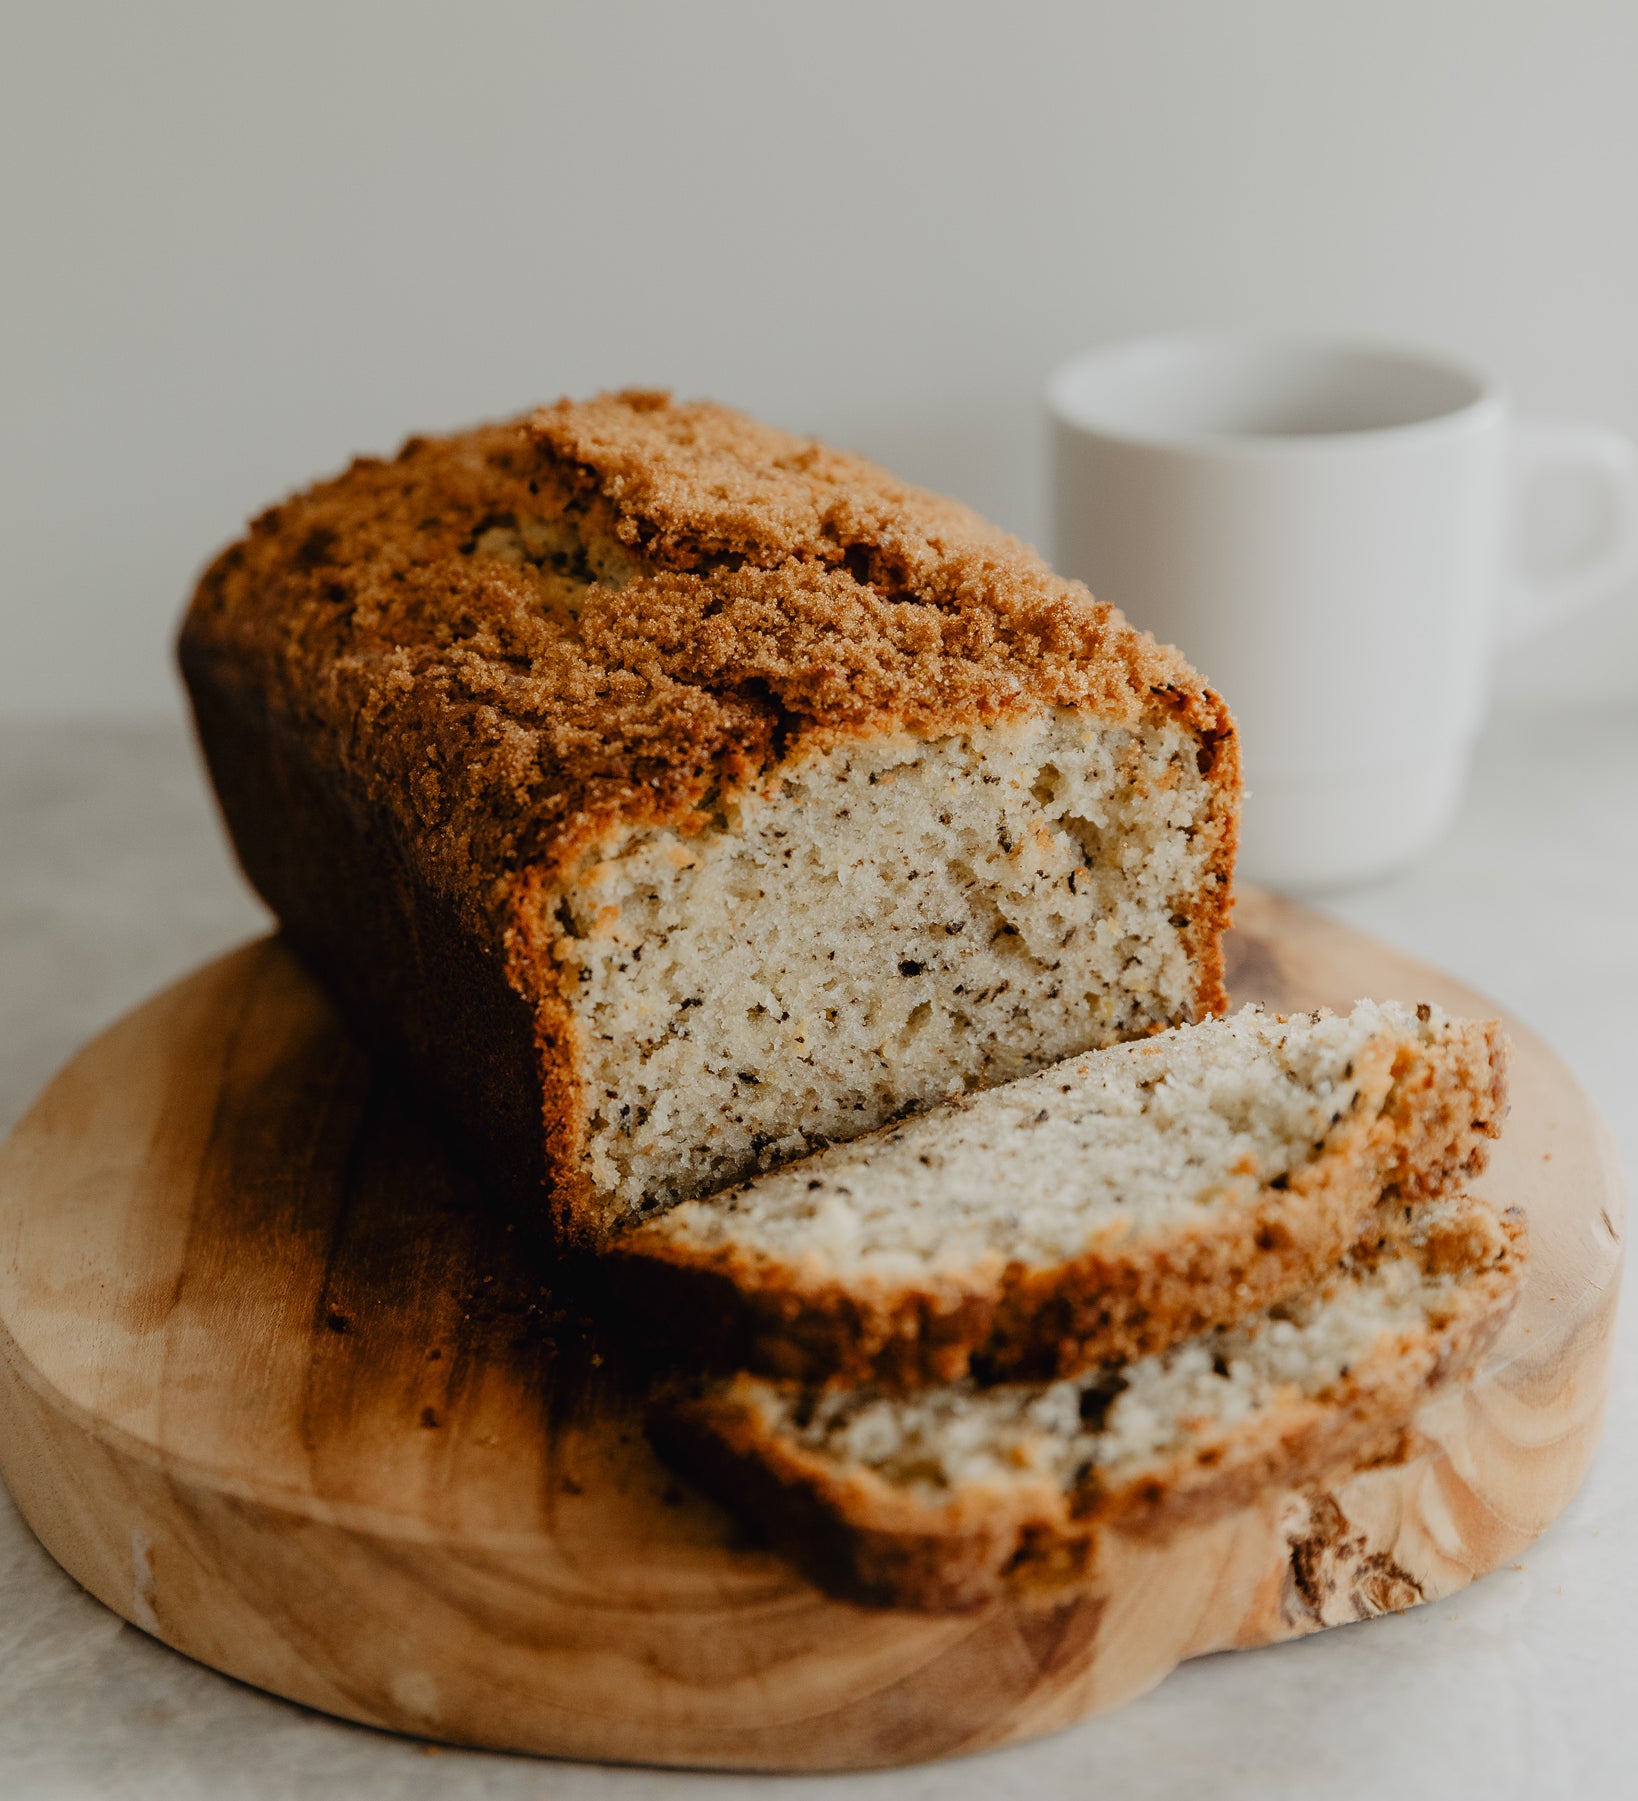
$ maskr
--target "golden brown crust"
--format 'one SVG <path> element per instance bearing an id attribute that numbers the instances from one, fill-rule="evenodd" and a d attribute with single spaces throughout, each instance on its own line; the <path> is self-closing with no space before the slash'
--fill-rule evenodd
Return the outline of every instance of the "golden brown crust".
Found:
<path id="1" fill-rule="evenodd" d="M 475 1160 L 500 1190 L 536 1205 L 547 1174 L 534 1011 L 507 980 L 501 961 L 482 940 L 466 932 L 446 900 L 431 890 L 401 845 L 358 818 L 332 771 L 315 766 L 302 735 L 259 719 L 235 699 L 223 699 L 207 674 L 192 683 L 195 722 L 248 876 L 277 914 L 286 937 L 337 997 L 356 1031 L 415 1081 L 436 1105 L 451 1139 L 471 1148 Z"/>
<path id="2" fill-rule="evenodd" d="M 1497 1022 L 1463 1022 L 1433 1045 L 1381 1038 L 1358 1070 L 1361 1104 L 1328 1133 L 1323 1152 L 1301 1168 L 1286 1188 L 1265 1187 L 1226 1217 L 1098 1250 L 1049 1266 L 1015 1264 L 937 1286 L 824 1277 L 733 1243 L 701 1247 L 663 1219 L 630 1232 L 611 1247 L 611 1276 L 631 1318 L 716 1368 L 745 1368 L 788 1379 L 903 1389 L 958 1379 L 972 1369 L 989 1379 L 1045 1379 L 1160 1350 L 1211 1327 L 1233 1323 L 1310 1284 L 1352 1244 L 1386 1189 L 1420 1199 L 1481 1171 L 1506 1113 L 1506 1039 Z"/>
<path id="3" fill-rule="evenodd" d="M 1095 1571 L 1100 1540 L 1107 1531 L 1163 1536 L 1179 1527 L 1211 1520 L 1275 1489 L 1296 1489 L 1346 1470 L 1400 1460 L 1415 1446 L 1414 1412 L 1432 1389 L 1469 1378 L 1517 1299 L 1525 1254 L 1524 1221 L 1514 1213 L 1502 1219 L 1475 1202 L 1466 1223 L 1427 1250 L 1428 1268 L 1468 1271 L 1447 1315 L 1419 1333 L 1393 1335 L 1323 1394 L 1278 1405 L 1237 1426 L 1205 1429 L 1185 1451 L 1120 1483 L 1098 1482 L 1096 1470 L 1070 1494 L 1045 1481 L 1004 1492 L 976 1487 L 933 1501 L 860 1468 L 845 1469 L 765 1426 L 747 1395 L 751 1377 L 701 1392 L 668 1395 L 657 1406 L 649 1431 L 660 1452 L 726 1506 L 758 1527 L 818 1585 L 845 1600 L 926 1612 L 964 1612 L 1008 1595 L 1051 1596 Z"/>
<path id="4" fill-rule="evenodd" d="M 222 739 L 260 735 L 334 792 L 333 831 L 358 838 L 351 864 L 385 844 L 499 983 L 537 1010 L 536 1053 L 558 1209 L 574 1223 L 581 1123 L 569 1008 L 552 986 L 553 891 L 613 836 L 649 825 L 694 826 L 711 796 L 760 779 L 786 759 L 843 739 L 902 729 L 928 737 L 1061 704 L 1119 721 L 1174 720 L 1196 735 L 1213 791 L 1209 878 L 1184 931 L 1198 968 L 1197 1015 L 1224 1007 L 1220 938 L 1228 922 L 1239 787 L 1238 743 L 1225 705 L 1181 660 L 964 507 L 902 484 L 870 464 L 711 405 L 634 392 L 544 408 L 531 418 L 407 444 L 392 461 L 369 458 L 266 513 L 204 573 L 183 625 L 179 655 L 195 703 L 239 725 L 200 731 L 215 774 Z M 387 1045 L 438 1036 L 402 970 L 360 974 L 355 1018 Z M 358 956 L 392 961 L 395 948 L 333 938 L 318 952 L 327 909 L 263 888 L 283 918 L 289 905 L 312 915 L 294 933 L 328 967 Z M 252 841 L 290 833 L 223 795 L 229 824 L 252 876 L 269 862 Z"/>

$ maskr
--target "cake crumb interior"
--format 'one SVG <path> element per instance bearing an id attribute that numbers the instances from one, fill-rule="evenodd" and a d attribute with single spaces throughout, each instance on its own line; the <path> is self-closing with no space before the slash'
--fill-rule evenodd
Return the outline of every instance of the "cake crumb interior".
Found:
<path id="1" fill-rule="evenodd" d="M 1114 725 L 1065 708 L 930 741 L 903 735 L 833 748 L 784 765 L 773 783 L 724 799 L 716 824 L 692 838 L 671 830 L 638 832 L 572 884 L 560 908 L 587 1106 L 584 1156 L 612 1222 L 643 1217 L 972 1088 L 987 1088 L 1071 1055 L 1190 1018 L 1199 977 L 1185 940 L 1188 923 L 1210 898 L 1210 785 L 1197 766 L 1198 740 L 1180 727 Z"/>

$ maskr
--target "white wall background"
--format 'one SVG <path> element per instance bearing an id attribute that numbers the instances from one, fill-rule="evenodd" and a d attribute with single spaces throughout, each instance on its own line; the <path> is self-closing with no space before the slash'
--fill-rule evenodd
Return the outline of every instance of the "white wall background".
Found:
<path id="1" fill-rule="evenodd" d="M 1043 532 L 1040 380 L 1059 358 L 1105 337 L 1186 325 L 1336 329 L 1449 345 L 1504 370 L 1526 409 L 1638 426 L 1638 5 L 1632 0 L 991 0 L 692 0 L 689 4 L 238 0 L 10 0 L 0 28 L 0 715 L 158 713 L 178 706 L 168 639 L 195 569 L 254 509 L 354 452 L 568 393 L 640 381 L 715 396 L 863 450 L 1037 538 Z M 1638 595 L 1626 594 L 1503 673 L 1507 685 L 1638 696 Z"/>

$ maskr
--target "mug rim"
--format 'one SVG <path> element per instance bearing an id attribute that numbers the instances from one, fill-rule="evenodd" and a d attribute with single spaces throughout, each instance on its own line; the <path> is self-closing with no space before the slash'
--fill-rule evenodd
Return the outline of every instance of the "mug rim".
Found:
<path id="1" fill-rule="evenodd" d="M 1503 409 L 1507 393 L 1498 379 L 1481 365 L 1448 353 L 1391 341 L 1326 335 L 1184 331 L 1110 340 L 1057 364 L 1046 379 L 1044 399 L 1053 420 L 1065 429 L 1111 442 L 1216 455 L 1273 456 L 1367 448 L 1412 437 L 1446 432 Z M 1099 411 L 1073 392 L 1094 371 L 1114 372 L 1141 359 L 1203 354 L 1235 359 L 1321 356 L 1339 363 L 1374 363 L 1461 385 L 1466 393 L 1454 403 L 1406 420 L 1318 430 L 1241 430 L 1144 424 Z"/>

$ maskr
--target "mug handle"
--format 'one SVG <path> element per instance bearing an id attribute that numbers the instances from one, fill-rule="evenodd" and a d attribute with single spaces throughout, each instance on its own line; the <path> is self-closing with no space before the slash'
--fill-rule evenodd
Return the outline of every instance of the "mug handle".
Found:
<path id="1" fill-rule="evenodd" d="M 1599 426 L 1579 423 L 1523 422 L 1513 427 L 1511 447 L 1515 517 L 1521 517 L 1528 505 L 1529 491 L 1545 474 L 1568 474 L 1601 496 L 1605 522 L 1598 544 L 1542 575 L 1526 575 L 1517 557 L 1499 623 L 1503 642 L 1516 642 L 1603 598 L 1638 574 L 1638 448 L 1625 434 Z"/>

